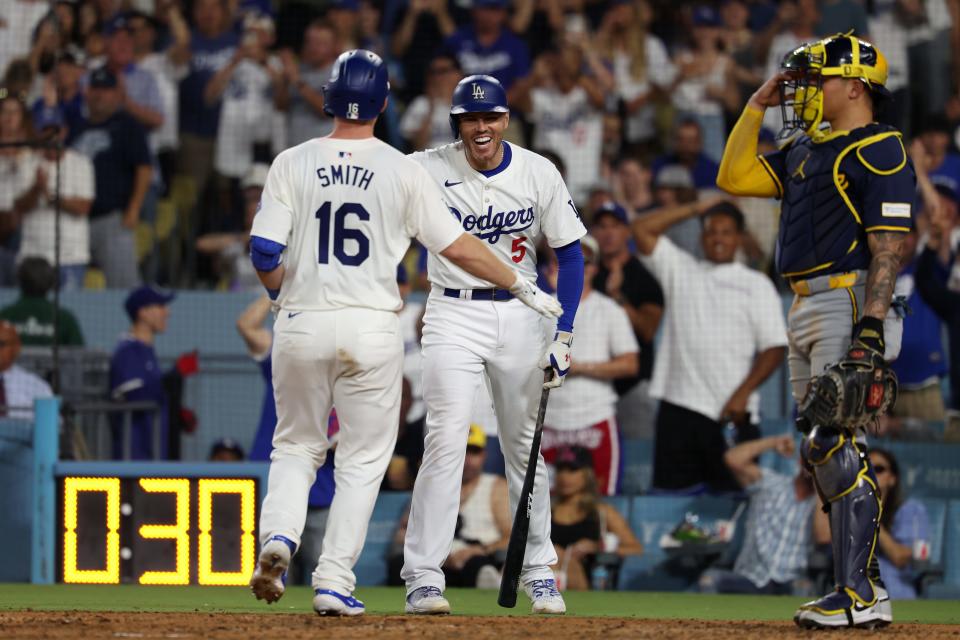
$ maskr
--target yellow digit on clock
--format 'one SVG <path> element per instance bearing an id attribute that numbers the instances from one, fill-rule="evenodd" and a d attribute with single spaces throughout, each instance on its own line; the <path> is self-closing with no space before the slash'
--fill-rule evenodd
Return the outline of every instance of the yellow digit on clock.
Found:
<path id="1" fill-rule="evenodd" d="M 139 529 L 139 535 L 145 539 L 173 539 L 176 545 L 176 568 L 172 571 L 146 571 L 139 578 L 139 584 L 156 585 L 189 585 L 189 554 L 190 544 L 189 539 L 190 511 L 189 507 L 190 487 L 189 480 L 182 478 L 141 478 L 138 483 L 146 493 L 174 493 L 176 501 L 176 521 L 172 524 L 144 524 Z"/>

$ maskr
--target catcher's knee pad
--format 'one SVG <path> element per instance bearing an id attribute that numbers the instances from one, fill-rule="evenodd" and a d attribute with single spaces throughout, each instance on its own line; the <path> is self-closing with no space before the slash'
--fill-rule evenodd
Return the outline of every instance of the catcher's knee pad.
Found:
<path id="1" fill-rule="evenodd" d="M 877 576 L 874 557 L 881 507 L 875 479 L 865 455 L 852 436 L 835 427 L 818 427 L 810 432 L 802 446 L 803 459 L 811 470 L 818 490 L 824 500 L 828 503 L 834 561 L 835 582 L 852 597 L 866 606 L 872 604 L 876 596 L 871 578 Z"/>

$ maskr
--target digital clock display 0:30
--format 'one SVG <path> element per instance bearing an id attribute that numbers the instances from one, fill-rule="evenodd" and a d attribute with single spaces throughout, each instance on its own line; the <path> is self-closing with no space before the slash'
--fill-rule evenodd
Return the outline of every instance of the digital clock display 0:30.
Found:
<path id="1" fill-rule="evenodd" d="M 257 480 L 250 478 L 172 478 L 64 477 L 59 484 L 58 577 L 65 583 L 107 584 L 134 583 L 149 585 L 247 585 L 253 570 L 256 542 Z"/>

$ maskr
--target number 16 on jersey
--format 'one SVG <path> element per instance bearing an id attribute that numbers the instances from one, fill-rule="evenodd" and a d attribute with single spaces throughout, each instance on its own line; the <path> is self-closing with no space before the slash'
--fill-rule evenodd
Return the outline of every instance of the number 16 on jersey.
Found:
<path id="1" fill-rule="evenodd" d="M 332 214 L 332 203 L 327 201 L 316 212 L 316 217 L 319 221 L 318 259 L 320 264 L 328 264 L 330 260 L 330 249 L 332 244 L 333 254 L 339 262 L 345 266 L 359 266 L 370 256 L 370 244 L 369 239 L 361 229 L 346 227 L 348 215 L 354 215 L 361 221 L 369 221 L 370 215 L 363 205 L 358 203 L 346 202 L 340 205 Z M 355 251 L 351 253 L 347 252 L 347 240 L 356 242 Z M 333 229 L 333 236 L 331 240 L 331 225 Z"/>

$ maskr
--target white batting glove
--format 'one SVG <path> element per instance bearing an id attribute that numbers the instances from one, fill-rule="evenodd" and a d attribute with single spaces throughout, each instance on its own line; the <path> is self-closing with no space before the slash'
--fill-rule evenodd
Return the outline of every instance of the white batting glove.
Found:
<path id="1" fill-rule="evenodd" d="M 542 315 L 551 318 L 557 318 L 562 314 L 563 310 L 559 302 L 534 284 L 527 281 L 518 273 L 515 283 L 509 288 L 510 293 L 524 304 L 533 309 Z"/>
<path id="2" fill-rule="evenodd" d="M 543 355 L 540 362 L 540 369 L 552 369 L 553 374 L 550 380 L 543 384 L 543 388 L 557 388 L 561 386 L 571 366 L 571 349 L 573 334 L 565 331 L 557 331 L 554 340 Z"/>

